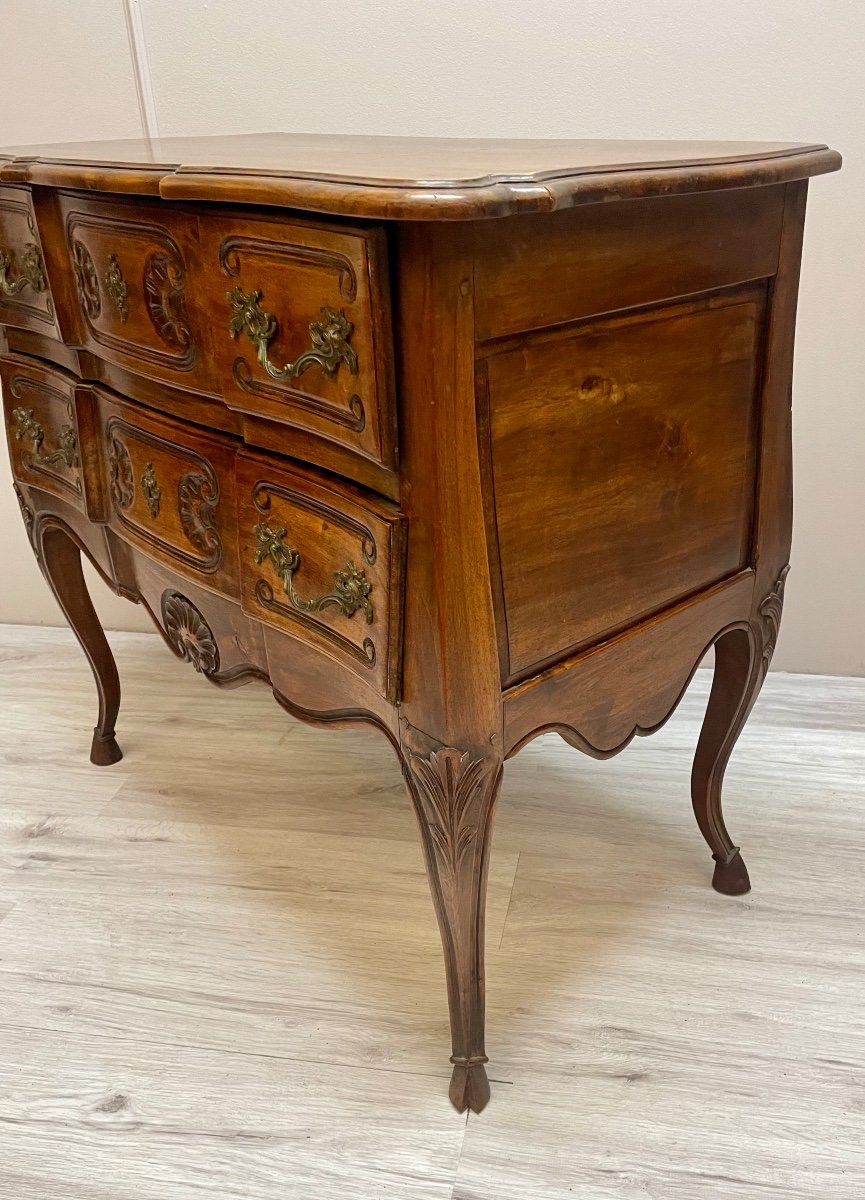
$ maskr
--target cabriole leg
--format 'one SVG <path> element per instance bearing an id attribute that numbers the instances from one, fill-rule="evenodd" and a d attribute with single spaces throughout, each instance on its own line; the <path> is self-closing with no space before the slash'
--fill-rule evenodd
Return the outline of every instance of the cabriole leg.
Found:
<path id="1" fill-rule="evenodd" d="M 449 1093 L 456 1110 L 481 1112 L 491 1096 L 485 1068 L 484 1007 L 484 913 L 493 813 L 501 782 L 502 766 L 500 758 L 451 747 L 444 747 L 421 755 L 404 748 L 402 754 L 403 770 L 418 818 L 425 858 L 444 950 L 451 1025 L 453 1070 Z"/>
<path id="2" fill-rule="evenodd" d="M 66 618 L 89 661 L 96 683 L 99 705 L 98 721 L 94 729 L 90 758 L 95 765 L 109 765 L 121 760 L 122 754 L 115 739 L 115 724 L 120 702 L 120 685 L 115 661 L 89 594 L 83 574 L 80 549 L 74 539 L 58 524 L 41 522 L 37 521 L 33 540 L 41 568 Z"/>
<path id="3" fill-rule="evenodd" d="M 734 629 L 722 635 L 715 644 L 715 663 L 713 683 L 692 769 L 692 802 L 698 824 L 716 862 L 712 885 L 717 891 L 730 895 L 742 895 L 751 889 L 748 873 L 738 847 L 733 842 L 726 827 L 722 811 L 722 785 L 727 762 L 762 683 L 759 657 L 755 654 L 751 635 L 746 629 Z"/>

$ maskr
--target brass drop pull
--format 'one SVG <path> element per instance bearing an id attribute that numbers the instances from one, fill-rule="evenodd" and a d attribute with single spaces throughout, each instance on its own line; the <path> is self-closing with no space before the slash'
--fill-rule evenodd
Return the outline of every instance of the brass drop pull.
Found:
<path id="1" fill-rule="evenodd" d="M 20 407 L 12 411 L 16 441 L 30 441 L 32 461 L 41 466 L 55 466 L 64 465 L 68 468 L 73 468 L 79 465 L 77 436 L 73 424 L 64 425 L 59 434 L 57 450 L 47 454 L 43 453 L 43 447 L 45 434 L 42 425 L 35 419 L 33 410 Z"/>
<path id="2" fill-rule="evenodd" d="M 159 515 L 161 492 L 152 462 L 148 462 L 141 477 L 141 486 L 151 517 L 155 519 Z"/>
<path id="3" fill-rule="evenodd" d="M 0 248 L 0 294 L 10 297 L 17 295 L 28 286 L 36 293 L 44 292 L 47 288 L 40 252 L 35 243 L 26 243 L 21 258 L 21 264 L 16 276 L 12 278 L 14 252 L 6 248 Z"/>
<path id="4" fill-rule="evenodd" d="M 312 347 L 304 352 L 294 361 L 278 367 L 269 360 L 268 348 L 279 329 L 277 318 L 260 308 L 261 290 L 255 290 L 247 294 L 238 286 L 225 293 L 231 309 L 229 328 L 230 336 L 235 339 L 242 333 L 246 334 L 256 349 L 258 361 L 272 379 L 282 381 L 296 378 L 313 365 L 319 365 L 327 376 L 333 377 L 341 363 L 345 363 L 353 376 L 358 372 L 357 354 L 348 342 L 354 327 L 342 310 L 338 311 L 325 307 L 320 310 L 323 319 L 308 325 Z"/>
<path id="5" fill-rule="evenodd" d="M 317 612 L 333 606 L 349 618 L 359 610 L 363 612 L 367 625 L 373 622 L 373 608 L 370 599 L 371 585 L 362 569 L 357 569 L 351 561 L 333 574 L 334 590 L 322 596 L 312 599 L 304 599 L 298 596 L 294 589 L 293 579 L 301 564 L 300 552 L 285 543 L 286 528 L 273 528 L 265 522 L 256 523 L 253 531 L 256 539 L 254 560 L 257 565 L 269 560 L 281 582 L 284 590 L 294 608 L 303 613 Z"/>

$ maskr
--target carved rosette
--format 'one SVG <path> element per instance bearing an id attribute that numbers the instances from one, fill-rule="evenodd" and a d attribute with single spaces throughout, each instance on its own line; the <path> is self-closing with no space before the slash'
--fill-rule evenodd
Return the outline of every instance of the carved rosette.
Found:
<path id="1" fill-rule="evenodd" d="M 790 568 L 787 564 L 781 571 L 774 587 L 759 606 L 759 612 L 762 628 L 762 639 L 763 645 L 762 656 L 764 673 L 768 670 L 774 651 L 778 636 L 783 606 L 783 602 L 786 579 Z"/>
<path id="2" fill-rule="evenodd" d="M 135 492 L 134 470 L 128 451 L 124 443 L 116 436 L 112 436 L 109 443 L 108 456 L 110 479 L 110 493 L 115 506 L 121 510 L 127 509 L 132 505 Z"/>
<path id="3" fill-rule="evenodd" d="M 479 832 L 487 819 L 489 805 L 494 795 L 493 778 L 495 763 L 492 759 L 476 758 L 453 747 L 444 747 L 424 757 L 408 752 L 406 759 L 411 775 L 408 781 L 421 809 L 423 820 L 429 831 L 443 887 L 447 890 L 456 886 L 466 854 L 478 843 Z"/>
<path id="4" fill-rule="evenodd" d="M 202 614 L 192 602 L 177 592 L 167 591 L 162 596 L 161 605 L 162 619 L 168 641 L 178 657 L 192 664 L 196 671 L 205 675 L 212 675 L 219 670 L 219 652 L 215 637 Z"/>
<path id="5" fill-rule="evenodd" d="M 159 336 L 171 347 L 185 351 L 192 345 L 192 336 L 187 324 L 184 296 L 185 273 L 182 264 L 161 250 L 150 255 L 145 263 L 143 281 L 145 304 L 151 320 Z"/>
<path id="6" fill-rule="evenodd" d="M 219 488 L 216 479 L 199 472 L 189 472 L 180 479 L 178 491 L 178 506 L 183 530 L 190 543 L 201 553 L 208 556 L 220 552 L 221 544 L 215 521 L 215 514 L 219 499 Z"/>
<path id="7" fill-rule="evenodd" d="M 98 274 L 92 257 L 87 247 L 79 239 L 73 239 L 70 250 L 77 291 L 82 308 L 90 321 L 98 318 L 101 312 L 101 299 Z"/>

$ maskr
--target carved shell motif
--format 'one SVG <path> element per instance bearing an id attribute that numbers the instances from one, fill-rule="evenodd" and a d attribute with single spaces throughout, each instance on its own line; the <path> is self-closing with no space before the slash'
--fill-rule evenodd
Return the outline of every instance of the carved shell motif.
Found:
<path id="1" fill-rule="evenodd" d="M 81 241 L 74 239 L 71 244 L 71 255 L 77 291 L 82 308 L 90 321 L 98 318 L 101 312 L 101 299 L 98 274 L 92 257 L 89 250 Z"/>
<path id="2" fill-rule="evenodd" d="M 203 554 L 208 555 L 219 552 L 221 547 L 220 538 L 215 525 L 215 513 L 219 499 L 219 489 L 217 481 L 200 472 L 189 472 L 181 477 L 178 494 L 179 512 L 184 533 L 192 545 Z"/>
<path id="3" fill-rule="evenodd" d="M 161 251 L 150 255 L 145 264 L 143 282 L 145 302 L 151 321 L 162 339 L 169 345 L 180 350 L 187 350 L 192 345 L 192 336 L 186 322 L 186 313 L 183 293 L 185 276 L 183 266 L 172 257 Z"/>
<path id="4" fill-rule="evenodd" d="M 162 595 L 161 606 L 163 623 L 168 641 L 179 657 L 191 664 L 197 672 L 208 676 L 219 670 L 219 652 L 215 637 L 202 614 L 193 603 L 177 592 L 167 591 Z"/>

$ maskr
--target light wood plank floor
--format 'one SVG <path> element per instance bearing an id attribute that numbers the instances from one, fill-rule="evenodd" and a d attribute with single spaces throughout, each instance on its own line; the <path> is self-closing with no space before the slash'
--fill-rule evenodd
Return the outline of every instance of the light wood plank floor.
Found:
<path id="1" fill-rule="evenodd" d="M 754 892 L 736 901 L 711 892 L 711 861 L 690 814 L 687 776 L 711 676 L 701 671 L 672 723 L 607 764 L 595 763 L 548 736 L 508 764 L 495 837 L 488 920 L 488 1017 L 493 1101 L 481 1117 L 461 1118 L 447 1104 L 448 1030 L 439 942 L 411 814 L 391 748 L 373 731 L 319 731 L 293 723 L 260 687 L 218 694 L 147 635 L 113 635 L 125 691 L 118 736 L 127 756 L 116 768 L 94 769 L 86 758 L 96 699 L 83 657 L 67 631 L 0 627 L 0 1192 L 7 1200 L 572 1200 L 860 1200 L 865 1193 L 865 680 L 771 676 L 728 771 L 727 813 L 751 872 Z"/>

